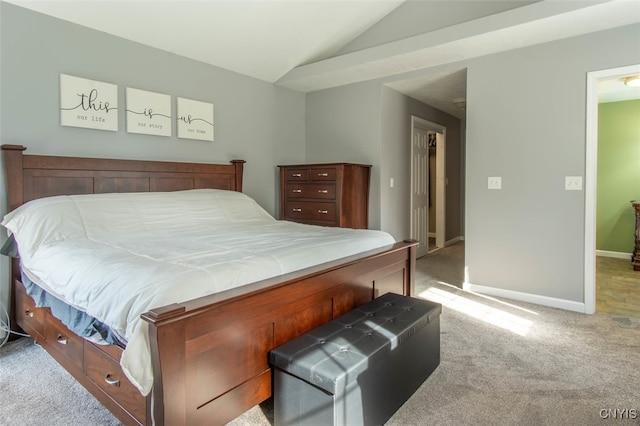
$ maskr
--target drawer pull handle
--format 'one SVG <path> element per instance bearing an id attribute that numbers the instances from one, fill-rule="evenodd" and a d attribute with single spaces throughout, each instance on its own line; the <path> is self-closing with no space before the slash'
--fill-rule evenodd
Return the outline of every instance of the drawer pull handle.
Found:
<path id="1" fill-rule="evenodd" d="M 33 312 L 29 310 L 25 310 L 25 315 L 31 318 L 35 317 Z"/>
<path id="2" fill-rule="evenodd" d="M 59 344 L 66 345 L 68 344 L 68 338 L 67 338 L 60 334 L 58 334 L 56 338 L 56 340 Z"/>
<path id="3" fill-rule="evenodd" d="M 294 173 L 293 172 L 292 177 L 302 177 L 302 174 L 300 173 Z"/>
<path id="4" fill-rule="evenodd" d="M 324 214 L 328 214 L 328 210 L 318 210 L 318 213 Z"/>
<path id="5" fill-rule="evenodd" d="M 324 189 L 325 190 L 318 190 L 318 193 L 327 194 L 328 194 L 328 190 Z"/>
<path id="6" fill-rule="evenodd" d="M 104 378 L 105 381 L 108 385 L 118 387 L 120 386 L 120 380 L 117 379 L 113 379 L 111 375 L 108 373 L 107 373 Z"/>
<path id="7" fill-rule="evenodd" d="M 292 211 L 295 212 L 300 212 L 303 210 L 300 208 L 293 208 Z"/>
<path id="8" fill-rule="evenodd" d="M 292 192 L 295 193 L 300 193 L 303 191 L 300 189 L 293 189 Z"/>
<path id="9" fill-rule="evenodd" d="M 329 174 L 325 172 L 326 173 L 318 173 L 318 177 L 328 177 Z"/>

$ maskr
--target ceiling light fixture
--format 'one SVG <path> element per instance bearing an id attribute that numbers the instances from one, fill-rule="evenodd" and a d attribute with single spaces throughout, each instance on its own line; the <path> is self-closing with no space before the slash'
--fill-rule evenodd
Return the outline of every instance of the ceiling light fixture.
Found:
<path id="1" fill-rule="evenodd" d="M 640 87 L 640 75 L 638 75 L 634 76 L 626 77 L 622 79 L 625 85 L 632 87 Z"/>

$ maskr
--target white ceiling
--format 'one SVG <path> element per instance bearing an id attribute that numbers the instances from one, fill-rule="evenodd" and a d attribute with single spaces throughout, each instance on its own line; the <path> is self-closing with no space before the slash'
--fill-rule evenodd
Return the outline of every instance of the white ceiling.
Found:
<path id="1" fill-rule="evenodd" d="M 573 1 L 549 0 L 535 2 L 523 1 L 523 6 L 382 44 L 337 56 L 333 55 L 403 4 L 404 0 L 205 0 L 194 1 L 142 0 L 39 0 L 6 0 L 11 3 L 170 52 L 296 90 L 310 91 L 432 67 L 483 55 L 624 25 L 640 21 L 640 0 L 613 0 Z M 392 88 L 458 117 L 465 113 L 452 104 L 453 99 L 466 97 L 466 69 L 431 75 L 388 84 Z M 428 3 L 435 0 L 408 0 Z"/>
<path id="2" fill-rule="evenodd" d="M 324 58 L 331 55 L 402 3 L 404 0 L 347 1 L 323 0 L 318 1 L 234 0 L 74 0 L 7 0 L 11 3 L 85 26 L 266 81 L 274 82 L 296 66 Z"/>
<path id="3" fill-rule="evenodd" d="M 625 86 L 623 78 L 611 78 L 613 79 L 598 80 L 598 103 L 604 103 L 640 99 L 640 87 L 635 87 Z"/>

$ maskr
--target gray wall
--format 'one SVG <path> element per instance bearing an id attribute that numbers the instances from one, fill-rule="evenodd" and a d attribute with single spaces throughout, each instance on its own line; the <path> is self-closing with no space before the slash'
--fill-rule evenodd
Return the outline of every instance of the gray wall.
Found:
<path id="1" fill-rule="evenodd" d="M 447 221 L 446 238 L 451 239 L 460 236 L 462 223 L 461 207 L 460 120 L 381 85 L 379 81 L 354 84 L 307 94 L 306 153 L 306 162 L 351 162 L 372 164 L 372 172 L 369 215 L 369 228 L 386 230 L 398 240 L 409 238 L 409 193 L 411 114 L 446 126 L 448 139 L 447 154 L 447 174 L 449 181 L 447 196 Z M 395 178 L 394 188 L 389 187 L 389 177 Z"/>
<path id="2" fill-rule="evenodd" d="M 276 198 L 276 165 L 280 162 L 298 162 L 304 160 L 305 95 L 235 73 L 20 8 L 3 2 L 2 6 L 1 77 L 2 143 L 22 144 L 28 147 L 28 153 L 83 156 L 210 162 L 224 162 L 236 158 L 246 159 L 245 190 L 270 212 L 275 214 Z M 214 103 L 215 142 L 208 142 L 176 138 L 175 124 L 172 138 L 132 134 L 125 132 L 124 108 L 119 109 L 119 131 L 113 132 L 60 126 L 59 110 L 59 77 L 61 73 L 117 84 L 119 92 L 119 105 L 125 107 L 124 90 L 129 87 L 170 94 L 175 115 L 175 100 L 177 96 Z M 1 196 L 4 202 L 4 186 L 0 186 Z"/>
<path id="3" fill-rule="evenodd" d="M 466 182 L 460 182 L 460 190 L 465 192 L 465 202 L 459 206 L 465 218 L 459 229 L 466 241 L 465 260 L 469 283 L 493 288 L 580 303 L 584 302 L 584 191 L 564 191 L 564 176 L 585 176 L 586 72 L 640 63 L 640 25 L 636 24 L 483 57 L 388 78 L 314 93 L 307 96 L 307 112 L 316 120 L 315 114 L 322 115 L 322 127 L 307 128 L 307 159 L 311 160 L 326 147 L 325 133 L 342 134 L 341 143 L 330 145 L 333 158 L 352 151 L 351 142 L 361 151 L 368 140 L 373 163 L 379 165 L 382 184 L 378 178 L 380 204 L 372 207 L 381 211 L 381 228 L 392 232 L 396 238 L 405 236 L 408 228 L 408 200 L 399 189 L 409 184 L 399 178 L 408 174 L 408 147 L 398 141 L 409 138 L 407 130 L 411 114 L 417 115 L 410 100 L 381 87 L 386 82 L 442 72 L 445 67 L 452 71 L 467 67 L 467 103 L 466 134 L 460 134 L 461 160 L 467 167 L 459 172 Z M 502 176 L 504 189 L 488 191 L 486 184 L 488 176 Z M 365 122 L 376 123 L 378 113 L 383 114 L 375 135 L 365 126 Z M 388 189 L 388 177 L 396 177 L 396 190 Z M 447 227 L 447 239 L 455 232 Z M 437 117 L 424 116 L 429 120 L 439 122 Z M 351 122 L 351 114 L 360 117 Z"/>
<path id="4" fill-rule="evenodd" d="M 380 229 L 380 170 L 381 158 L 380 87 L 378 83 L 364 83 L 320 91 L 307 94 L 306 105 L 307 116 L 306 127 L 306 163 L 327 162 L 352 162 L 372 165 L 369 210 L 369 229 Z"/>
<path id="5" fill-rule="evenodd" d="M 585 176 L 586 82 L 586 72 L 640 63 L 640 25 L 633 25 L 484 57 L 469 62 L 468 69 L 466 184 L 466 259 L 469 283 L 577 302 L 584 302 L 584 191 L 564 191 L 564 176 Z M 502 191 L 487 190 L 488 176 L 502 176 Z"/>
<path id="6" fill-rule="evenodd" d="M 461 128 L 459 119 L 382 85 L 381 109 L 382 113 L 382 143 L 381 156 L 383 160 L 381 166 L 381 202 L 382 229 L 388 231 L 398 240 L 410 238 L 410 219 L 411 116 L 416 116 L 447 127 L 446 163 L 445 167 L 448 180 L 446 191 L 446 223 L 445 240 L 451 240 L 462 235 L 462 210 L 461 197 L 462 193 Z M 390 188 L 389 178 L 394 178 L 394 188 Z"/>
<path id="7" fill-rule="evenodd" d="M 0 64 L 1 115 L 0 140 L 2 144 L 21 144 L 28 147 L 27 153 L 40 154 L 200 162 L 226 162 L 235 158 L 246 159 L 244 190 L 272 214 L 276 214 L 277 198 L 277 163 L 304 162 L 305 94 L 280 88 L 264 82 L 73 24 L 2 2 L 0 6 L 1 45 Z M 215 142 L 208 142 L 176 138 L 175 123 L 172 138 L 130 134 L 125 131 L 124 108 L 120 108 L 119 131 L 113 132 L 60 126 L 59 77 L 60 73 L 117 84 L 119 92 L 119 105 L 123 107 L 125 86 L 171 95 L 175 115 L 175 100 L 177 96 L 213 103 L 215 116 Z M 1 259 L 0 301 L 6 304 L 8 261 Z M 6 213 L 6 195 L 3 171 L 0 178 L 0 213 Z"/>

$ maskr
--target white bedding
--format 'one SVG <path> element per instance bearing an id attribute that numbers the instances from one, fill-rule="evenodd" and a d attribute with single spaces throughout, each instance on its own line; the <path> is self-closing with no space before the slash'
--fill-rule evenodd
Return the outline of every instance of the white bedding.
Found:
<path id="1" fill-rule="evenodd" d="M 6 215 L 2 223 L 17 242 L 24 271 L 32 281 L 66 302 L 104 322 L 128 341 L 121 359 L 123 371 L 145 396 L 151 390 L 153 378 L 151 366 L 147 323 L 139 317 L 150 309 L 188 300 L 394 243 L 391 235 L 380 231 L 320 227 L 275 220 L 253 200 L 242 193 L 218 190 L 193 190 L 164 193 L 105 194 L 51 197 L 32 201 Z"/>

